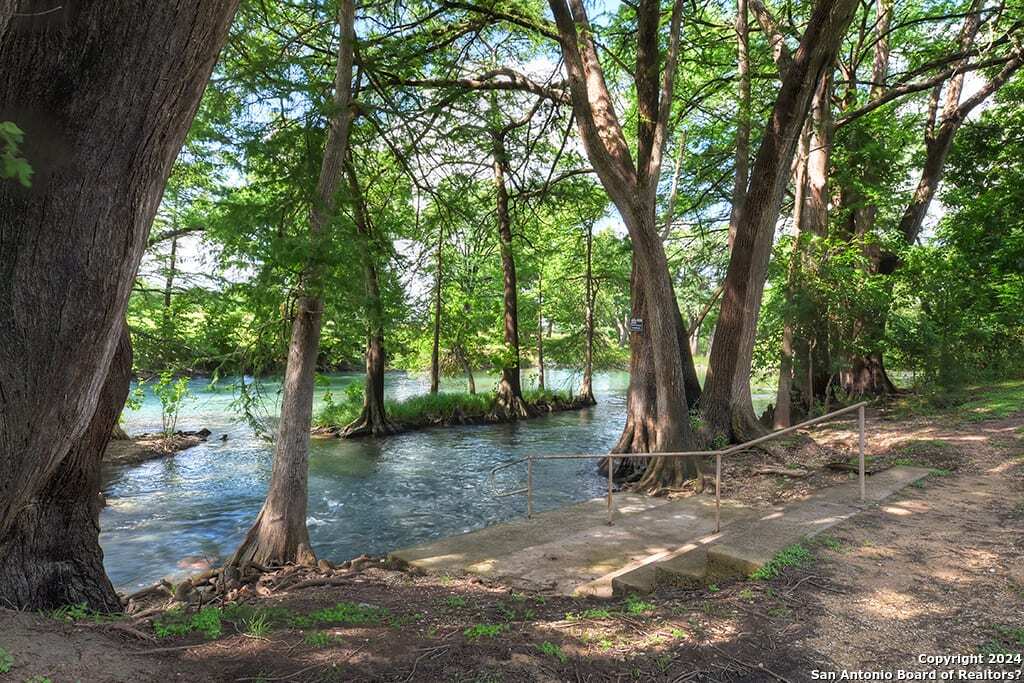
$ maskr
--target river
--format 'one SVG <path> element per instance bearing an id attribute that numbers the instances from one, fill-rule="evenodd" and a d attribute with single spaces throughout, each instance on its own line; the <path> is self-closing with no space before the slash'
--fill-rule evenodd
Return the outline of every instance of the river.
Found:
<path id="1" fill-rule="evenodd" d="M 615 442 L 623 425 L 628 373 L 600 371 L 594 378 L 597 406 L 511 424 L 436 428 L 379 439 L 313 439 L 310 457 L 308 522 L 312 545 L 319 556 L 339 562 L 365 553 L 379 554 L 439 537 L 468 531 L 525 514 L 524 497 L 496 498 L 487 478 L 491 467 L 528 454 L 607 451 Z M 230 388 L 211 389 L 206 380 L 195 379 L 189 384 L 192 395 L 181 408 L 178 429 L 210 429 L 210 441 L 168 458 L 153 460 L 137 466 L 104 466 L 102 488 L 108 503 L 100 516 L 100 540 L 108 573 L 117 588 L 129 589 L 192 572 L 225 559 L 240 542 L 262 504 L 271 471 L 272 445 L 257 436 L 232 407 L 235 396 Z M 538 461 L 534 470 L 535 508 L 541 511 L 601 495 L 605 481 L 597 476 L 595 460 Z M 122 424 L 130 434 L 160 430 L 160 403 L 147 391 L 139 410 L 126 410 Z M 387 397 L 400 399 L 427 391 L 428 383 L 422 376 L 390 371 L 386 379 Z M 338 396 L 347 384 L 362 381 L 362 374 L 332 374 L 317 390 L 317 410 L 327 390 Z M 548 388 L 575 387 L 579 377 L 565 371 L 548 370 Z M 499 475 L 498 487 L 516 486 L 523 474 L 513 467 Z M 460 391 L 465 385 L 455 378 L 442 382 L 442 390 Z M 766 391 L 755 388 L 755 402 L 761 407 L 770 400 Z M 478 388 L 489 391 L 494 379 L 479 376 Z M 267 384 L 269 397 L 276 397 L 276 385 Z M 524 384 L 532 378 L 524 371 Z"/>

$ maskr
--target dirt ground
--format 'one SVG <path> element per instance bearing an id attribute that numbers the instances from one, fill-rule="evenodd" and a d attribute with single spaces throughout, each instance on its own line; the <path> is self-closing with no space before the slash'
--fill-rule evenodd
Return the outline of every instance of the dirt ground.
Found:
<path id="1" fill-rule="evenodd" d="M 198 626 L 208 631 L 171 635 L 175 623 L 197 625 L 195 617 L 170 615 L 153 620 L 107 620 L 88 614 L 43 615 L 0 611 L 0 671 L 7 652 L 11 665 L 0 680 L 25 681 L 443 681 L 779 681 L 840 680 L 843 670 L 887 671 L 897 681 L 897 669 L 940 673 L 961 670 L 989 677 L 972 680 L 1022 680 L 1021 664 L 930 665 L 919 661 L 919 655 L 971 655 L 998 660 L 1024 650 L 1024 412 L 992 420 L 974 422 L 871 413 L 869 452 L 878 464 L 924 464 L 936 470 L 928 480 L 830 530 L 830 534 L 806 544 L 811 557 L 768 581 L 747 581 L 695 590 L 662 590 L 652 595 L 604 602 L 511 592 L 506 588 L 459 577 L 422 576 L 378 567 L 335 578 L 339 585 L 300 588 L 268 584 L 267 595 L 242 606 L 211 610 Z M 847 421 L 813 431 L 816 442 L 784 455 L 751 455 L 733 466 L 724 490 L 749 501 L 779 502 L 848 475 L 822 471 L 823 462 L 848 454 L 854 422 Z M 815 471 L 811 477 L 746 476 L 758 464 L 799 465 Z"/>

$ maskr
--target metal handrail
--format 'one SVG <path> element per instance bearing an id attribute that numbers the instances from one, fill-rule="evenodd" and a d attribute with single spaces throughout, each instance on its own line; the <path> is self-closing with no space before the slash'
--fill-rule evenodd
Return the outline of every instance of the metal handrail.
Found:
<path id="1" fill-rule="evenodd" d="M 613 482 L 614 460 L 620 459 L 663 457 L 691 457 L 716 456 L 715 477 L 716 533 L 720 532 L 720 515 L 721 461 L 723 456 L 727 456 L 807 427 L 856 410 L 858 414 L 858 439 L 860 499 L 864 501 L 866 497 L 865 468 L 865 408 L 869 403 L 864 401 L 762 436 L 724 449 L 713 450 L 655 453 L 613 454 L 609 453 L 593 454 L 567 454 L 531 455 L 498 465 L 490 470 L 489 479 L 491 486 L 495 486 L 494 476 L 497 472 L 525 462 L 527 466 L 527 487 L 496 493 L 496 498 L 527 494 L 527 517 L 531 519 L 533 510 L 533 461 L 538 460 L 597 459 L 608 458 L 608 491 L 607 496 L 608 524 L 613 525 Z"/>

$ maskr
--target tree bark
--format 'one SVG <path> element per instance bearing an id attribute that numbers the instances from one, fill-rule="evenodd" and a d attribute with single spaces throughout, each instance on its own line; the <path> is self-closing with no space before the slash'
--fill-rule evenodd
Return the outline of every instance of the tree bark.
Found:
<path id="1" fill-rule="evenodd" d="M 641 0 L 637 7 L 637 52 L 634 78 L 637 95 L 637 155 L 635 164 L 609 93 L 582 0 L 549 0 L 559 35 L 574 113 L 586 152 L 606 192 L 618 208 L 629 233 L 634 249 L 633 312 L 644 319 L 643 333 L 631 335 L 631 386 L 627 422 L 620 443 L 651 452 L 679 452 L 693 445 L 686 395 L 686 358 L 692 364 L 664 250 L 656 220 L 656 201 L 679 49 L 682 1 L 673 2 L 664 70 L 659 46 L 660 6 L 657 0 Z M 681 485 L 686 479 L 700 477 L 695 459 L 651 458 L 638 486 L 641 490 L 656 491 Z M 650 355 L 645 359 L 637 358 L 638 350 L 649 343 Z M 642 306 L 636 293 L 643 292 Z"/>
<path id="2" fill-rule="evenodd" d="M 593 370 L 594 314 L 594 309 L 596 294 L 593 280 L 592 261 L 593 231 L 593 223 L 588 223 L 586 233 L 585 250 L 585 340 L 583 376 L 578 397 L 588 405 L 596 404 L 592 386 Z"/>
<path id="3" fill-rule="evenodd" d="M 512 240 L 511 219 L 509 209 L 509 199 L 505 177 L 507 169 L 507 156 L 502 133 L 496 132 L 492 134 L 492 160 L 496 198 L 497 223 L 503 279 L 503 310 L 505 355 L 498 387 L 495 411 L 506 419 L 515 419 L 529 417 L 531 412 L 522 395 L 520 376 L 520 345 L 518 325 L 518 286 Z"/>
<path id="4" fill-rule="evenodd" d="M 856 0 L 820 0 L 815 5 L 799 47 L 787 68 L 751 174 L 751 181 L 740 218 L 727 272 L 715 344 L 712 348 L 701 408 L 702 417 L 711 435 L 723 435 L 731 441 L 745 441 L 765 432 L 754 415 L 750 390 L 750 379 L 755 335 L 774 232 L 799 133 L 804 124 L 815 90 L 832 63 L 857 7 Z"/>
<path id="5" fill-rule="evenodd" d="M 430 394 L 437 394 L 439 389 L 439 380 L 440 372 L 439 361 L 440 337 L 442 306 L 443 256 L 443 239 L 444 233 L 443 226 L 439 225 L 436 256 L 435 293 L 432 348 L 431 357 L 430 384 Z"/>
<path id="6" fill-rule="evenodd" d="M 12 17 L 9 2 L 0 13 L 0 120 L 12 120 L 27 133 L 22 151 L 35 170 L 31 189 L 12 182 L 0 183 L 0 546 L 26 531 L 26 514 L 60 491 L 75 465 L 68 460 L 90 432 L 122 333 L 128 298 L 164 186 L 208 79 L 237 3 L 233 0 L 195 0 L 147 5 L 112 0 L 105 2 L 51 3 L 55 11 Z M 95 524 L 70 512 L 63 538 L 76 539 L 67 552 L 93 564 L 79 539 L 95 532 Z M 49 574 L 30 553 L 5 561 L 8 574 L 20 569 L 28 583 Z M 75 589 L 101 606 L 109 592 L 100 568 Z M 8 606 L 33 609 L 48 589 L 24 588 Z M 54 533 L 50 520 L 40 519 L 38 534 Z"/>
<path id="7" fill-rule="evenodd" d="M 251 562 L 266 566 L 296 562 L 304 564 L 315 563 L 316 558 L 310 545 L 306 520 L 308 489 L 308 458 L 316 364 L 319 348 L 323 308 L 320 274 L 310 259 L 302 275 L 299 295 L 296 299 L 282 395 L 281 416 L 275 444 L 274 460 L 268 494 L 255 522 L 243 542 L 229 561 L 229 565 L 243 566 Z M 355 38 L 353 0 L 341 0 L 339 10 L 340 38 L 334 83 L 334 94 L 315 200 L 309 215 L 309 233 L 311 252 L 328 229 L 336 210 L 338 190 L 343 180 L 352 116 L 351 107 L 352 69 Z"/>
<path id="8" fill-rule="evenodd" d="M 37 494 L 33 504 L 24 508 L 0 543 L 0 604 L 49 609 L 71 604 L 85 603 L 93 609 L 103 612 L 120 611 L 122 605 L 104 571 L 103 554 L 98 541 L 100 504 L 99 497 L 101 460 L 128 393 L 131 375 L 132 355 L 128 333 L 124 331 L 99 396 L 96 410 L 85 432 L 62 461 L 44 489 Z"/>
<path id="9" fill-rule="evenodd" d="M 360 248 L 364 275 L 365 297 L 365 308 L 367 320 L 367 346 L 365 356 L 366 375 L 364 389 L 364 402 L 361 415 L 341 432 L 343 437 L 350 437 L 368 435 L 381 436 L 393 433 L 399 430 L 387 417 L 384 402 L 385 358 L 384 339 L 384 312 L 380 289 L 373 230 L 362 189 L 359 184 L 353 161 L 346 161 L 346 174 Z"/>
<path id="10" fill-rule="evenodd" d="M 749 52 L 749 33 L 747 0 L 737 0 L 737 14 L 735 27 L 737 36 L 737 72 L 738 80 L 737 127 L 734 162 L 735 167 L 728 237 L 728 246 L 731 251 L 734 242 L 739 219 L 744 205 L 749 181 L 751 116 L 751 92 Z"/>

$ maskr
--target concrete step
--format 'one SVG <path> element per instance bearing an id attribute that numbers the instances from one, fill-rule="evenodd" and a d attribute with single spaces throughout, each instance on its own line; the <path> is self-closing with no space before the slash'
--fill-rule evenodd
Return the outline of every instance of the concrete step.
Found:
<path id="1" fill-rule="evenodd" d="M 707 568 L 708 548 L 706 544 L 676 555 L 655 566 L 657 586 L 672 586 L 692 588 L 703 587 L 707 582 Z"/>
<path id="2" fill-rule="evenodd" d="M 865 503 L 861 504 L 859 485 L 857 481 L 821 490 L 807 499 L 778 508 L 731 527 L 721 540 L 711 545 L 707 551 L 707 580 L 744 577 L 749 576 L 767 564 L 781 551 L 807 538 L 811 538 L 857 514 L 867 504 L 879 502 L 906 486 L 928 475 L 930 470 L 921 468 L 899 467 L 889 469 L 867 478 Z"/>

